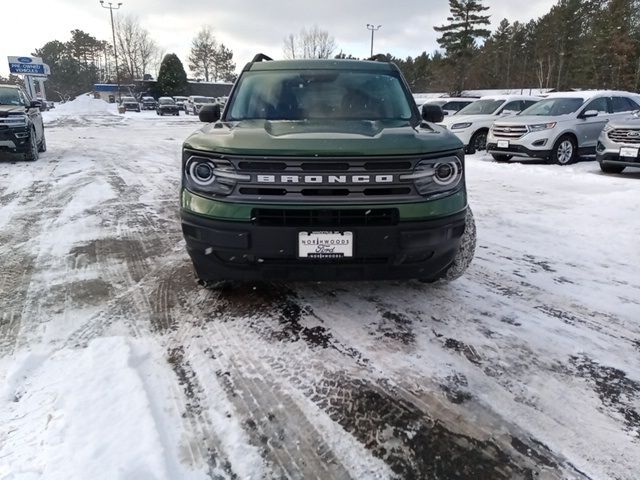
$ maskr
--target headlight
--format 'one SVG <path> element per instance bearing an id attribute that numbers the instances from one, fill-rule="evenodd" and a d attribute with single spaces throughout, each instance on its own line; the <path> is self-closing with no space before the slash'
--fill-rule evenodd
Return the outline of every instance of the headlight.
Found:
<path id="1" fill-rule="evenodd" d="M 237 174 L 233 166 L 229 161 L 220 159 L 196 156 L 190 156 L 185 163 L 184 172 L 184 185 L 191 190 L 207 194 L 220 195 L 229 195 L 239 181 L 249 181 L 251 177 L 248 175 Z"/>
<path id="2" fill-rule="evenodd" d="M 10 127 L 14 127 L 25 126 L 27 125 L 27 120 L 28 118 L 26 114 L 14 114 L 4 118 L 3 121 L 4 124 Z"/>
<path id="3" fill-rule="evenodd" d="M 422 195 L 430 197 L 439 196 L 443 196 L 458 188 L 463 178 L 463 157 L 461 153 L 460 157 L 456 156 L 425 160 L 420 161 L 416 166 L 413 173 L 399 176 L 401 180 L 413 180 L 416 190 Z"/>
<path id="4" fill-rule="evenodd" d="M 529 125 L 528 128 L 529 132 L 534 132 L 541 131 L 554 128 L 555 127 L 557 123 L 555 122 L 551 122 L 549 123 L 537 124 L 533 125 Z"/>
<path id="5" fill-rule="evenodd" d="M 453 130 L 460 129 L 464 129 L 469 127 L 473 124 L 469 122 L 467 123 L 460 123 L 454 124 L 450 127 L 452 131 Z"/>

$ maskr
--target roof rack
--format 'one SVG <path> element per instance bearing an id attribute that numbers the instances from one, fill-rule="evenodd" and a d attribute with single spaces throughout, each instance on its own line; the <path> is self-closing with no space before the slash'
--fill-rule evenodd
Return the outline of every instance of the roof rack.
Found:
<path id="1" fill-rule="evenodd" d="M 272 61 L 273 59 L 270 57 L 262 53 L 258 53 L 253 57 L 252 62 Z"/>

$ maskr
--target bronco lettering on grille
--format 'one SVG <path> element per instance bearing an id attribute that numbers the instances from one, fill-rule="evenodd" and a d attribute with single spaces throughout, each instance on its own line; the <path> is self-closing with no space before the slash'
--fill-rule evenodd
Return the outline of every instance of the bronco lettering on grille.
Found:
<path id="1" fill-rule="evenodd" d="M 280 183 L 303 184 L 320 184 L 324 183 L 328 184 L 365 183 L 394 183 L 394 175 L 330 175 L 326 176 L 322 175 L 309 175 L 305 176 L 299 175 L 257 175 L 255 180 L 259 183 Z"/>

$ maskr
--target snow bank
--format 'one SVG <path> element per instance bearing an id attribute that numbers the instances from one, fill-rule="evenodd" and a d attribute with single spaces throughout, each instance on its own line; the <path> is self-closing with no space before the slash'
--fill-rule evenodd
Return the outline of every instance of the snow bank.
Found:
<path id="1" fill-rule="evenodd" d="M 52 353 L 44 351 L 19 355 L 13 361 L 0 391 L 0 425 L 6 440 L 0 444 L 0 479 L 45 478 L 51 480 L 91 480 L 190 479 L 203 478 L 202 471 L 189 470 L 179 462 L 180 426 L 166 416 L 175 408 L 171 395 L 171 384 L 166 381 L 174 376 L 168 366 L 154 359 L 163 357 L 159 347 L 147 341 L 112 337 L 95 340 L 82 350 L 62 350 Z"/>
<path id="2" fill-rule="evenodd" d="M 116 104 L 110 104 L 100 99 L 95 99 L 89 94 L 85 94 L 77 97 L 73 100 L 62 104 L 57 104 L 54 110 L 43 112 L 43 117 L 46 123 L 57 119 L 64 116 L 95 115 L 117 115 L 117 108 Z"/>

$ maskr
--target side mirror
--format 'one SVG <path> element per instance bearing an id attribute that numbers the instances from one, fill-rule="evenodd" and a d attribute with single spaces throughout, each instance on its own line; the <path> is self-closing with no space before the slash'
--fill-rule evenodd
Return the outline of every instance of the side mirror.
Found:
<path id="1" fill-rule="evenodd" d="M 199 118 L 201 122 L 210 123 L 214 123 L 218 121 L 221 117 L 221 112 L 220 105 L 216 104 L 205 104 L 200 108 L 199 113 Z"/>
<path id="2" fill-rule="evenodd" d="M 590 118 L 597 117 L 599 114 L 600 113 L 596 110 L 587 110 L 581 114 L 581 118 Z"/>
<path id="3" fill-rule="evenodd" d="M 38 108 L 38 109 L 42 107 L 42 102 L 39 100 L 32 100 L 29 105 L 29 108 Z"/>
<path id="4" fill-rule="evenodd" d="M 422 119 L 428 122 L 433 123 L 439 123 L 443 121 L 444 117 L 444 113 L 441 107 L 435 105 L 427 104 L 422 105 Z"/>

